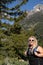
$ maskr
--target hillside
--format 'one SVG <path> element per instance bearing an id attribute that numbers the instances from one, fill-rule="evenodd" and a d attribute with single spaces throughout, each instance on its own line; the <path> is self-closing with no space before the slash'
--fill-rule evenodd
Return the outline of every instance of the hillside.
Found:
<path id="1" fill-rule="evenodd" d="M 21 22 L 20 20 L 20 25 L 22 25 L 24 29 L 29 30 L 33 28 L 36 30 L 34 31 L 38 33 L 36 34 L 41 34 L 43 37 L 43 5 L 41 4 L 36 5 L 33 9 L 34 10 L 32 10 L 28 12 L 27 11 L 27 15 Z"/>

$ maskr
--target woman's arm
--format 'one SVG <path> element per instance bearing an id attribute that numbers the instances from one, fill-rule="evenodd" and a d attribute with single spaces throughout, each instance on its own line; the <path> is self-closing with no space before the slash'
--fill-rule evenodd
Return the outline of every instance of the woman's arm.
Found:
<path id="1" fill-rule="evenodd" d="M 43 48 L 39 46 L 40 47 L 38 47 L 36 52 L 34 52 L 35 55 L 39 57 L 43 57 Z M 38 52 L 39 52 L 39 53 L 38 54 Z"/>
<path id="2" fill-rule="evenodd" d="M 24 54 L 25 54 L 26 57 L 27 55 L 27 51 L 26 50 Z"/>

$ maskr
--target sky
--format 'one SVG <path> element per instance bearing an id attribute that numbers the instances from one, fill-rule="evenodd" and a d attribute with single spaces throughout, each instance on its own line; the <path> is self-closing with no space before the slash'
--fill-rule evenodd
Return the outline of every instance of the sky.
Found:
<path id="1" fill-rule="evenodd" d="M 30 0 L 22 7 L 20 8 L 23 10 L 28 10 L 28 11 L 32 10 L 35 5 L 39 4 L 43 4 L 43 0 Z"/>
<path id="2" fill-rule="evenodd" d="M 29 0 L 25 5 L 21 6 L 21 10 L 24 10 L 22 11 L 27 10 L 32 10 L 35 5 L 39 4 L 43 4 L 43 0 Z M 17 3 L 18 5 L 18 1 L 14 2 L 12 2 L 12 4 L 6 6 L 11 7 L 12 7 L 16 5 Z"/>
<path id="3" fill-rule="evenodd" d="M 43 4 L 43 0 L 29 0 L 25 5 L 21 6 L 21 10 L 26 11 L 24 10 L 28 11 L 32 10 L 35 5 L 39 4 Z M 19 2 L 14 3 L 16 2 L 12 2 L 12 4 L 6 6 L 10 7 L 8 8 L 12 7 L 18 3 Z M 3 20 L 3 22 L 6 22 L 6 20 Z M 8 21 L 7 22 L 8 24 Z M 11 22 L 11 24 L 12 24 L 12 23 Z"/>

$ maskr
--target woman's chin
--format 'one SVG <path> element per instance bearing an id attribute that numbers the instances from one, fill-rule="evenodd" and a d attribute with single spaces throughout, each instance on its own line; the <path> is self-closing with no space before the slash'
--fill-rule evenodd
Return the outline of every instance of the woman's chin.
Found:
<path id="1" fill-rule="evenodd" d="M 32 46 L 29 48 L 32 49 Z"/>

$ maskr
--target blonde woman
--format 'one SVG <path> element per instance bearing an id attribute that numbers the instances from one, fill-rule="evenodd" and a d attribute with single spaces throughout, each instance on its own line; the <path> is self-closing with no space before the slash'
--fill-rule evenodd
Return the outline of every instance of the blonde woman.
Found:
<path id="1" fill-rule="evenodd" d="M 25 53 L 25 56 L 26 54 L 28 58 L 29 56 L 29 64 L 32 65 L 43 65 L 43 48 L 42 47 L 38 45 L 38 41 L 35 36 L 32 36 L 28 38 L 28 49 Z"/>

